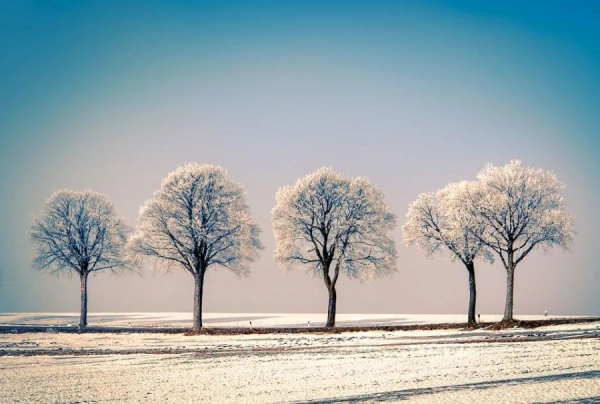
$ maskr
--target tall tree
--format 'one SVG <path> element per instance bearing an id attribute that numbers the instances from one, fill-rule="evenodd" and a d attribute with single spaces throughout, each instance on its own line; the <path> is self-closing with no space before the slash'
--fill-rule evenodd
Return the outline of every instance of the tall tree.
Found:
<path id="1" fill-rule="evenodd" d="M 503 323 L 513 320 L 514 269 L 528 254 L 537 249 L 547 250 L 554 246 L 568 248 L 575 234 L 572 216 L 567 213 L 561 193 L 564 186 L 552 172 L 528 167 L 515 160 L 502 167 L 496 167 L 488 163 L 478 175 L 479 186 L 468 195 L 469 206 L 473 214 L 479 219 L 485 230 L 479 237 L 482 242 L 499 256 L 505 268 L 507 276 L 507 287 L 506 300 Z"/>
<path id="2" fill-rule="evenodd" d="M 193 276 L 195 284 L 193 318 L 193 330 L 198 331 L 202 326 L 202 303 L 205 273 L 210 266 L 226 268 L 239 275 L 248 275 L 248 264 L 258 258 L 258 250 L 262 248 L 258 236 L 260 231 L 251 216 L 242 186 L 230 181 L 225 170 L 218 166 L 208 165 L 188 164 L 175 170 L 163 180 L 161 188 L 155 192 L 153 197 L 143 205 L 140 211 L 140 225 L 130 243 L 131 250 L 136 254 L 153 258 L 157 267 L 168 268 L 174 265 L 182 267 Z"/>
<path id="3" fill-rule="evenodd" d="M 480 224 L 478 219 L 472 215 L 467 203 L 468 189 L 475 184 L 466 182 L 452 183 L 435 193 L 423 193 L 408 207 L 407 220 L 403 228 L 403 243 L 409 246 L 416 245 L 424 251 L 429 258 L 444 249 L 450 253 L 451 260 L 458 260 L 464 264 L 468 274 L 470 296 L 468 311 L 468 324 L 472 326 L 476 325 L 476 284 L 474 259 L 479 258 L 492 263 L 494 258 L 481 239 L 485 227 Z"/>
<path id="4" fill-rule="evenodd" d="M 81 282 L 81 298 L 80 327 L 87 327 L 87 287 L 89 274 L 101 271 L 116 271 L 120 269 L 133 267 L 133 261 L 126 259 L 125 250 L 129 229 L 118 215 L 112 203 L 103 195 L 90 191 L 81 191 L 61 190 L 54 193 L 46 202 L 42 215 L 38 218 L 34 218 L 29 234 L 36 247 L 34 267 L 40 270 L 47 270 L 54 274 L 78 274 Z"/>
<path id="5" fill-rule="evenodd" d="M 364 177 L 349 178 L 334 172 L 329 168 L 322 168 L 298 180 L 295 185 L 281 188 L 276 195 L 276 205 L 272 211 L 276 244 L 275 259 L 287 269 L 304 267 L 323 279 L 329 295 L 328 315 L 326 326 L 331 327 L 335 326 L 336 303 L 336 284 L 341 271 L 351 278 L 363 280 L 382 275 L 388 275 L 396 271 L 396 255 L 395 244 L 389 234 L 396 224 L 396 219 L 385 202 L 383 193 Z"/>

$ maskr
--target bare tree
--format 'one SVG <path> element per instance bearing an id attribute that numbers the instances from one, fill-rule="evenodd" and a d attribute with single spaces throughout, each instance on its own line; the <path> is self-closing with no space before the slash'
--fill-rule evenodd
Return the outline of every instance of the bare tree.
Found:
<path id="1" fill-rule="evenodd" d="M 42 215 L 38 218 L 34 218 L 29 234 L 36 247 L 34 267 L 39 270 L 46 270 L 53 274 L 78 274 L 81 282 L 81 300 L 80 327 L 87 327 L 87 286 L 89 274 L 101 271 L 109 271 L 114 272 L 120 269 L 133 267 L 134 263 L 125 257 L 125 247 L 129 229 L 118 215 L 112 203 L 103 195 L 90 191 L 82 191 L 60 190 L 53 194 L 46 202 Z"/>
<path id="2" fill-rule="evenodd" d="M 420 194 L 416 201 L 410 205 L 407 215 L 407 220 L 403 228 L 403 241 L 408 246 L 416 244 L 420 248 L 430 257 L 443 250 L 448 250 L 453 261 L 457 259 L 463 263 L 468 273 L 470 297 L 468 311 L 468 324 L 472 326 L 476 325 L 476 285 L 474 260 L 479 258 L 492 263 L 494 258 L 481 239 L 485 227 L 481 225 L 478 219 L 472 215 L 467 203 L 468 189 L 474 185 L 468 182 L 452 183 L 435 193 L 428 193 Z"/>
<path id="3" fill-rule="evenodd" d="M 503 323 L 513 320 L 514 269 L 529 253 L 538 248 L 547 250 L 556 245 L 564 248 L 568 248 L 575 234 L 572 216 L 566 212 L 561 192 L 564 186 L 552 172 L 525 166 L 519 161 L 512 161 L 503 167 L 496 167 L 488 163 L 478 175 L 479 185 L 470 192 L 468 200 L 471 211 L 480 221 L 485 230 L 481 235 L 477 235 L 483 243 L 500 257 L 507 274 L 507 292 Z"/>
<path id="4" fill-rule="evenodd" d="M 396 254 L 395 245 L 389 234 L 396 224 L 395 216 L 389 212 L 389 207 L 385 203 L 383 193 L 365 178 L 347 178 L 327 168 L 322 168 L 297 181 L 295 185 L 282 188 L 277 193 L 277 201 L 272 213 L 276 240 L 275 259 L 286 268 L 304 267 L 322 277 L 329 294 L 328 316 L 326 326 L 331 327 L 335 326 L 336 303 L 336 283 L 341 271 L 351 278 L 368 279 L 380 275 L 388 275 L 396 270 Z"/>
<path id="5" fill-rule="evenodd" d="M 140 226 L 130 242 L 130 248 L 134 253 L 153 258 L 157 267 L 168 268 L 174 265 L 182 267 L 192 275 L 195 283 L 193 321 L 193 330 L 198 331 L 202 326 L 202 301 L 205 273 L 210 266 L 226 268 L 239 275 L 248 275 L 247 264 L 258 258 L 258 250 L 262 248 L 258 235 L 260 231 L 251 216 L 243 188 L 239 185 L 230 181 L 225 170 L 217 166 L 208 165 L 188 164 L 175 170 L 164 179 L 161 187 L 150 200 L 143 205 L 140 211 Z"/>

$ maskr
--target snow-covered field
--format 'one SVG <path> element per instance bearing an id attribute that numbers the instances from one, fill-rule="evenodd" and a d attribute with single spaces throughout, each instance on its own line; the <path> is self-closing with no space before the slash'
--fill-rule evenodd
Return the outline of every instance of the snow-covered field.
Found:
<path id="1" fill-rule="evenodd" d="M 326 313 L 289 314 L 271 313 L 203 313 L 203 324 L 207 327 L 249 327 L 251 321 L 253 327 L 290 327 L 307 326 L 310 321 L 310 326 L 324 326 L 326 319 Z M 137 327 L 154 326 L 170 326 L 187 327 L 191 326 L 192 318 L 191 313 L 89 313 L 87 322 L 92 326 L 133 326 Z M 415 324 L 454 323 L 467 323 L 466 315 L 388 314 L 337 314 L 336 319 L 336 326 L 408 325 Z M 0 325 L 76 325 L 79 320 L 79 313 L 0 313 Z M 493 315 L 481 314 L 481 322 L 496 322 L 501 320 L 502 315 Z M 539 320 L 554 317 L 539 315 L 520 315 L 516 318 L 523 320 Z M 578 316 L 559 316 L 561 318 Z"/>
<path id="2" fill-rule="evenodd" d="M 392 332 L 376 331 L 341 333 L 221 335 L 145 334 L 73 334 L 51 333 L 0 334 L 0 402 L 192 402 L 213 403 L 250 402 L 263 403 L 286 402 L 393 402 L 406 400 L 431 403 L 482 402 L 595 402 L 600 402 L 600 322 L 544 327 L 533 330 L 513 329 L 506 331 L 475 330 L 399 331 Z M 300 324 L 306 321 L 301 316 L 265 315 L 229 315 L 230 323 L 216 315 L 212 319 L 219 325 L 250 321 L 264 321 L 268 326 Z M 381 321 L 408 321 L 409 316 L 347 315 L 345 322 Z M 145 325 L 154 325 L 157 316 L 168 322 L 174 319 L 147 314 L 138 318 Z M 0 322 L 27 322 L 24 317 L 2 316 Z M 46 324 L 63 324 L 57 320 L 74 321 L 53 314 Z M 38 318 L 36 324 L 47 320 Z"/>

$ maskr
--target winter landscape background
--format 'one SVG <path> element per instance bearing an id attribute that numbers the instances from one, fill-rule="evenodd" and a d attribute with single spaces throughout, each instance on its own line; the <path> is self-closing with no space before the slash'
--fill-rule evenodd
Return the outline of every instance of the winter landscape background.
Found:
<path id="1" fill-rule="evenodd" d="M 563 403 L 600 401 L 600 321 L 578 322 L 581 316 L 600 316 L 600 271 L 597 255 L 600 189 L 600 3 L 585 0 L 524 2 L 456 0 L 376 1 L 85 1 L 4 1 L 0 3 L 0 379 L 0 402 L 397 402 L 530 402 Z M 190 327 L 194 282 L 182 268 L 159 273 L 146 264 L 136 272 L 92 275 L 89 282 L 89 333 L 76 328 L 80 294 L 78 278 L 49 276 L 33 269 L 34 247 L 26 232 L 50 195 L 58 189 L 91 189 L 108 196 L 127 224 L 137 227 L 139 211 L 169 173 L 188 162 L 221 165 L 231 180 L 244 186 L 250 213 L 261 229 L 262 249 L 247 278 L 210 267 L 204 285 L 205 329 L 200 334 L 132 332 L 135 327 Z M 514 312 L 516 320 L 551 320 L 573 316 L 573 323 L 488 325 L 501 319 L 506 291 L 506 274 L 502 264 L 477 262 L 477 307 L 483 326 L 465 329 L 468 300 L 466 270 L 443 253 L 428 260 L 418 248 L 404 246 L 402 231 L 409 205 L 420 193 L 438 190 L 451 182 L 474 179 L 487 162 L 499 167 L 517 158 L 529 166 L 551 171 L 567 186 L 561 195 L 578 231 L 569 250 L 534 251 L 516 270 Z M 325 324 L 327 301 L 323 280 L 300 271 L 285 272 L 276 262 L 272 217 L 276 191 L 321 167 L 328 167 L 349 177 L 365 176 L 385 192 L 385 201 L 399 220 L 391 235 L 397 247 L 397 273 L 363 283 L 341 276 L 337 288 L 337 330 L 307 329 Z M 364 329 L 344 332 L 343 327 L 419 325 L 424 329 Z M 291 333 L 259 333 L 261 327 L 294 327 Z M 120 333 L 93 333 L 101 326 L 120 326 Z M 463 323 L 444 329 L 429 326 L 456 322 Z"/>
<path id="2" fill-rule="evenodd" d="M 598 155 L 600 66 L 598 8 L 594 2 L 493 3 L 429 1 L 416 3 L 365 2 L 275 3 L 201 2 L 195 5 L 182 1 L 140 6 L 134 2 L 88 2 L 2 3 L 0 15 L 4 54 L 0 77 L 2 92 L 0 114 L 0 206 L 0 311 L 77 311 L 79 294 L 72 281 L 44 276 L 31 270 L 33 248 L 26 234 L 32 215 L 39 213 L 46 198 L 58 188 L 91 189 L 107 194 L 130 225 L 135 225 L 139 207 L 157 189 L 166 174 L 187 161 L 221 164 L 233 179 L 246 187 L 250 208 L 261 229 L 265 247 L 248 278 L 237 279 L 226 271 L 207 274 L 205 306 L 208 312 L 321 312 L 326 298 L 319 281 L 299 272 L 286 274 L 274 264 L 271 215 L 276 189 L 323 165 L 352 176 L 365 175 L 385 191 L 391 210 L 399 216 L 399 225 L 392 235 L 400 247 L 402 223 L 408 205 L 420 192 L 436 190 L 449 182 L 473 178 L 487 161 L 500 165 L 518 157 L 529 165 L 554 171 L 566 185 L 565 202 L 578 230 L 571 252 L 555 251 L 529 256 L 516 273 L 515 314 L 600 314 L 599 275 L 595 245 L 600 221 L 596 206 L 600 196 Z M 399 248 L 398 274 L 365 284 L 340 279 L 338 310 L 347 313 L 462 313 L 468 302 L 464 292 L 465 271 L 442 255 L 429 261 L 415 248 Z M 90 311 L 188 311 L 193 285 L 181 270 L 165 276 L 145 270 L 142 275 L 99 276 L 90 282 Z M 499 264 L 478 266 L 479 310 L 498 314 L 503 308 L 505 273 Z"/>

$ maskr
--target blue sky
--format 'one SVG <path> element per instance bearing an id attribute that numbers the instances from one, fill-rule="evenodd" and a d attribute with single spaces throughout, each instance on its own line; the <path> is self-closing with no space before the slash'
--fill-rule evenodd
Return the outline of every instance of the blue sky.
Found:
<path id="1" fill-rule="evenodd" d="M 600 270 L 595 252 L 600 221 L 596 206 L 600 193 L 600 23 L 600 5 L 594 1 L 377 1 L 165 2 L 23 1 L 0 4 L 0 207 L 0 311 L 77 311 L 78 289 L 74 280 L 51 278 L 30 269 L 32 248 L 25 234 L 31 219 L 54 189 L 90 188 L 109 195 L 130 224 L 135 225 L 138 209 L 171 170 L 188 161 L 220 164 L 228 169 L 231 177 L 245 186 L 253 213 L 263 230 L 264 250 L 249 279 L 238 279 L 224 271 L 207 276 L 207 311 L 325 311 L 326 293 L 320 281 L 302 273 L 286 274 L 272 262 L 273 242 L 270 215 L 276 189 L 325 164 L 349 175 L 365 175 L 383 188 L 400 224 L 395 234 L 399 252 L 398 272 L 393 278 L 362 284 L 343 280 L 338 295 L 340 312 L 466 312 L 467 297 L 466 271 L 443 256 L 427 261 L 417 249 L 400 247 L 400 230 L 408 204 L 421 192 L 436 190 L 452 180 L 472 179 L 486 162 L 503 164 L 516 157 L 533 166 L 554 170 L 567 185 L 565 198 L 579 232 L 571 252 L 535 253 L 517 269 L 515 313 L 527 313 L 600 314 Z M 100 275 L 90 283 L 90 311 L 186 311 L 191 308 L 192 284 L 186 273 L 155 274 L 148 270 L 143 277 Z M 501 313 L 504 299 L 504 273 L 501 266 L 478 266 L 480 311 Z"/>

